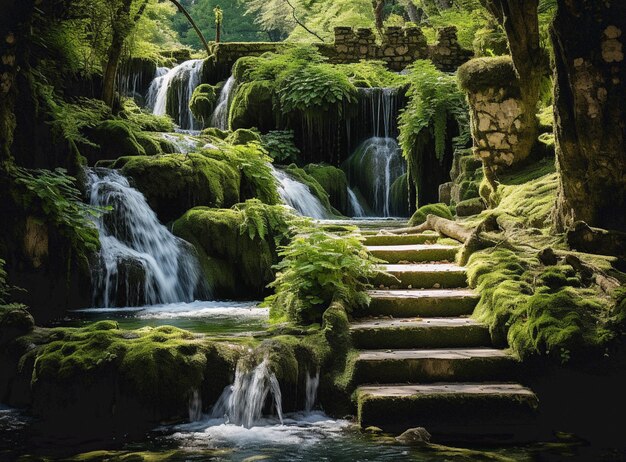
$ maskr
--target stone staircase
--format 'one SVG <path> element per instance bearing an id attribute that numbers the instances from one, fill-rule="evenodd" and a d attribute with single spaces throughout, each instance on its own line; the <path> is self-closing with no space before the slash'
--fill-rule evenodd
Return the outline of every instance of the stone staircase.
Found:
<path id="1" fill-rule="evenodd" d="M 380 274 L 375 283 L 376 289 L 371 291 L 372 300 L 365 318 L 357 319 L 351 325 L 352 342 L 358 350 L 353 378 L 357 387 L 358 419 L 362 427 L 376 426 L 390 432 L 400 432 L 411 427 L 423 426 L 432 434 L 444 439 L 456 440 L 486 438 L 520 440 L 534 428 L 538 399 L 532 391 L 516 382 L 520 362 L 509 352 L 492 346 L 488 327 L 470 318 L 479 297 L 468 288 L 465 268 L 452 263 L 460 246 L 436 244 L 437 234 L 395 235 L 366 235 L 365 243 L 373 255 L 389 263 L 381 268 L 390 275 Z"/>

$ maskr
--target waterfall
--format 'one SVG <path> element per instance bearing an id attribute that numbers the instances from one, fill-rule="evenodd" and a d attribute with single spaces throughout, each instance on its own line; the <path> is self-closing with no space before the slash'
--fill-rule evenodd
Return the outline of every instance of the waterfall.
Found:
<path id="1" fill-rule="evenodd" d="M 365 141 L 345 162 L 344 168 L 347 172 L 350 184 L 358 187 L 372 209 L 379 216 L 387 217 L 391 216 L 391 186 L 396 179 L 405 173 L 406 169 L 399 145 L 395 139 L 391 138 L 374 137 Z"/>
<path id="2" fill-rule="evenodd" d="M 101 245 L 99 258 L 100 266 L 94 278 L 94 302 L 96 307 L 137 306 L 193 301 L 196 294 L 207 295 L 199 264 L 186 242 L 174 236 L 161 224 L 141 193 L 130 186 L 128 180 L 117 171 L 106 169 L 89 169 L 87 173 L 90 203 L 98 207 L 112 207 L 111 211 L 96 219 Z"/>
<path id="3" fill-rule="evenodd" d="M 179 65 L 171 69 L 164 75 L 156 78 L 151 84 L 148 97 L 149 101 L 153 100 L 152 112 L 157 115 L 161 115 L 168 114 L 173 117 L 179 126 L 184 129 L 201 129 L 201 124 L 194 117 L 188 105 L 194 90 L 201 82 L 203 65 L 204 61 L 199 59 L 186 61 Z"/>
<path id="4" fill-rule="evenodd" d="M 185 154 L 195 152 L 200 145 L 200 141 L 194 136 L 183 133 L 161 133 L 162 137 L 173 145 L 176 153 L 181 153 Z"/>
<path id="5" fill-rule="evenodd" d="M 157 67 L 154 77 L 149 86 L 146 98 L 146 102 L 147 108 L 153 112 L 156 105 L 157 100 L 157 96 L 162 86 L 164 78 L 170 70 L 169 68 L 165 67 Z"/>
<path id="6" fill-rule="evenodd" d="M 202 420 L 202 402 L 200 394 L 198 390 L 194 389 L 191 394 L 189 401 L 189 406 L 188 410 L 189 414 L 189 422 L 195 422 Z"/>
<path id="7" fill-rule="evenodd" d="M 275 375 L 270 369 L 267 355 L 262 362 L 250 371 L 244 371 L 240 362 L 237 366 L 234 383 L 226 387 L 213 408 L 211 418 L 221 418 L 225 417 L 228 423 L 240 425 L 250 429 L 261 417 L 269 394 L 272 399 L 273 405 L 281 423 L 283 422 L 282 407 L 282 396 L 279 384 Z"/>
<path id="8" fill-rule="evenodd" d="M 308 186 L 296 180 L 286 173 L 271 166 L 272 173 L 278 182 L 278 191 L 284 203 L 298 211 L 302 215 L 320 219 L 330 218 L 330 214 L 319 199 L 312 194 Z"/>
<path id="9" fill-rule="evenodd" d="M 398 90 L 395 88 L 360 88 L 359 91 L 362 107 L 363 114 L 366 118 L 369 116 L 371 123 L 371 135 L 375 137 L 381 137 L 388 138 L 394 136 L 397 131 L 398 99 Z"/>
<path id="10" fill-rule="evenodd" d="M 237 84 L 235 78 L 231 75 L 222 88 L 216 107 L 211 117 L 210 126 L 224 130 L 228 130 L 229 126 L 229 113 L 231 97 Z"/>
<path id="11" fill-rule="evenodd" d="M 319 368 L 314 376 L 306 374 L 306 391 L 305 412 L 311 412 L 315 404 L 317 397 L 317 391 L 319 386 L 320 374 Z"/>
<path id="12" fill-rule="evenodd" d="M 357 197 L 353 190 L 349 186 L 347 189 L 348 193 L 350 213 L 352 217 L 362 217 L 367 216 Z"/>

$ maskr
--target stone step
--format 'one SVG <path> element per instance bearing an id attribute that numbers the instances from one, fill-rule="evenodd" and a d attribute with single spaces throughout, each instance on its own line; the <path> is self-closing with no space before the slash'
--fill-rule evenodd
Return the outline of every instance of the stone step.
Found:
<path id="1" fill-rule="evenodd" d="M 488 327 L 468 318 L 419 318 L 387 319 L 374 318 L 361 320 L 350 325 L 350 330 L 353 343 L 356 348 L 365 349 L 398 349 L 421 348 L 452 348 L 475 347 L 488 347 L 492 345 Z"/>
<path id="2" fill-rule="evenodd" d="M 358 419 L 361 427 L 377 426 L 387 432 L 398 433 L 412 427 L 425 427 L 436 439 L 470 439 L 474 436 L 495 436 L 503 440 L 509 439 L 516 440 L 524 439 L 522 431 L 537 432 L 534 423 L 539 400 L 531 390 L 516 383 L 435 383 L 424 384 L 385 385 L 381 386 L 370 385 L 357 387 Z"/>
<path id="3" fill-rule="evenodd" d="M 371 298 L 370 304 L 365 311 L 371 315 L 379 314 L 397 317 L 413 317 L 417 316 L 426 317 L 447 317 L 467 315 L 472 313 L 480 297 L 468 289 L 403 289 L 398 290 L 372 290 L 368 292 Z"/>
<path id="4" fill-rule="evenodd" d="M 368 251 L 374 256 L 389 263 L 410 262 L 423 262 L 446 261 L 453 262 L 460 247 L 455 245 L 427 244 L 418 244 L 414 245 L 394 245 L 372 246 L 367 246 Z"/>
<path id="5" fill-rule="evenodd" d="M 369 246 L 377 246 L 400 245 L 411 245 L 431 243 L 435 243 L 439 238 L 438 234 L 434 233 L 431 234 L 426 233 L 422 234 L 407 234 L 401 235 L 385 234 L 365 235 L 364 245 Z"/>
<path id="6" fill-rule="evenodd" d="M 403 350 L 368 350 L 360 351 L 355 364 L 354 377 L 355 384 L 372 383 L 392 383 L 409 382 L 426 383 L 443 381 L 456 382 L 506 380 L 513 378 L 515 366 L 519 363 L 511 354 L 504 350 L 487 348 L 425 349 Z"/>
<path id="7" fill-rule="evenodd" d="M 467 286 L 467 278 L 465 268 L 454 264 L 441 263 L 439 264 L 396 264 L 380 265 L 381 272 L 374 277 L 373 283 L 375 287 L 381 288 L 380 286 L 391 289 L 400 288 L 462 288 Z"/>

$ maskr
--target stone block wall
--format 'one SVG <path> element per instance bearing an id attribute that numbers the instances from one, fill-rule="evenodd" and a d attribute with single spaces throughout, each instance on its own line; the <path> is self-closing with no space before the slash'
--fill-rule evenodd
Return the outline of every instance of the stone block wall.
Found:
<path id="1" fill-rule="evenodd" d="M 428 56 L 432 61 L 440 70 L 448 72 L 454 72 L 460 66 L 472 58 L 474 52 L 462 48 L 458 42 L 457 33 L 457 29 L 453 26 L 438 29 L 437 42 L 429 48 Z"/>

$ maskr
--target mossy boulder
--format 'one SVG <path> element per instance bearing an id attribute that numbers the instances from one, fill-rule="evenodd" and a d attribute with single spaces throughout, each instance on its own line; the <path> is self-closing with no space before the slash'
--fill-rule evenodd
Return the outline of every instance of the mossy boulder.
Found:
<path id="1" fill-rule="evenodd" d="M 408 174 L 405 173 L 397 178 L 391 185 L 391 195 L 390 212 L 392 216 L 406 217 L 410 215 L 409 200 L 409 192 L 410 190 L 408 178 Z"/>
<path id="2" fill-rule="evenodd" d="M 306 185 L 314 196 L 319 199 L 326 210 L 333 214 L 340 216 L 340 212 L 333 207 L 330 203 L 329 194 L 315 178 L 311 175 L 310 175 L 303 169 L 294 164 L 291 164 L 285 168 L 284 171 L 300 182 Z"/>
<path id="3" fill-rule="evenodd" d="M 512 60 L 510 56 L 500 56 L 496 57 L 490 57 L 476 58 L 469 61 L 458 68 L 457 76 L 460 87 L 467 92 L 474 93 L 485 91 L 492 88 L 504 88 L 519 87 L 518 80 Z"/>
<path id="4" fill-rule="evenodd" d="M 133 179 L 134 184 L 143 194 L 162 222 L 169 222 L 179 217 L 186 211 L 196 206 L 202 205 L 214 207 L 229 207 L 239 202 L 240 174 L 236 167 L 224 161 L 213 159 L 201 154 L 169 154 L 155 157 L 124 157 L 117 160 L 112 167 L 121 169 L 122 173 Z"/>
<path id="5" fill-rule="evenodd" d="M 486 208 L 483 201 L 480 197 L 476 197 L 470 199 L 464 200 L 458 203 L 455 208 L 457 216 L 466 216 L 477 215 L 482 212 Z"/>
<path id="6" fill-rule="evenodd" d="M 231 103 L 229 126 L 234 130 L 240 128 L 250 128 L 255 127 L 264 133 L 276 128 L 276 124 L 274 114 L 274 83 L 266 80 L 256 80 L 251 82 L 247 82 L 239 85 Z"/>
<path id="7" fill-rule="evenodd" d="M 189 105 L 190 108 L 194 117 L 206 126 L 210 120 L 212 114 L 214 110 L 217 99 L 217 93 L 215 87 L 209 84 L 200 84 L 194 91 L 190 100 Z"/>
<path id="8" fill-rule="evenodd" d="M 33 413 L 41 418 L 47 431 L 65 433 L 74 429 L 84 436 L 105 433 L 140 433 L 163 421 L 184 420 L 188 418 L 189 401 L 195 390 L 200 393 L 206 408 L 217 399 L 222 389 L 231 382 L 238 351 L 229 345 L 216 344 L 197 338 L 194 334 L 170 326 L 148 327 L 133 331 L 120 330 L 114 321 L 101 321 L 80 329 L 56 329 L 49 334 L 51 341 L 37 350 L 32 379 Z M 93 417 L 85 420 L 84 415 Z"/>
<path id="9" fill-rule="evenodd" d="M 210 127 L 203 130 L 202 133 L 204 135 L 222 140 L 226 139 L 230 133 L 229 131 L 219 129 L 219 128 L 214 127 Z"/>
<path id="10" fill-rule="evenodd" d="M 244 145 L 255 142 L 260 144 L 261 138 L 257 131 L 249 129 L 240 128 L 231 133 L 226 137 L 225 141 L 230 144 L 235 145 Z"/>
<path id="11" fill-rule="evenodd" d="M 99 146 L 90 157 L 90 165 L 101 159 L 116 159 L 123 156 L 143 156 L 147 153 L 138 140 L 134 132 L 127 121 L 119 120 L 105 120 L 88 131 L 88 135 L 89 139 Z"/>
<path id="12" fill-rule="evenodd" d="M 5 306 L 0 306 L 0 346 L 4 346 L 16 338 L 23 335 L 27 334 L 33 330 L 35 324 L 34 319 L 24 306 L 20 305 L 9 305 Z"/>
<path id="13" fill-rule="evenodd" d="M 267 294 L 266 285 L 274 279 L 274 272 L 272 267 L 278 260 L 273 236 L 250 235 L 247 231 L 244 224 L 246 217 L 243 211 L 234 209 L 212 209 L 204 207 L 196 207 L 186 213 L 173 224 L 173 233 L 194 245 L 198 252 L 202 266 L 215 297 L 237 299 L 258 299 Z"/>
<path id="14" fill-rule="evenodd" d="M 330 204 L 344 215 L 349 214 L 349 202 L 347 190 L 348 187 L 346 174 L 341 169 L 327 164 L 309 164 L 304 167 L 304 171 L 310 176 L 316 180 L 328 194 Z"/>
<path id="15" fill-rule="evenodd" d="M 145 151 L 146 155 L 151 156 L 162 154 L 169 151 L 164 151 L 162 143 L 164 139 L 158 135 L 153 134 L 146 132 L 138 132 L 136 136 L 137 141 Z M 168 145 L 166 149 L 170 149 Z"/>
<path id="16" fill-rule="evenodd" d="M 435 204 L 430 204 L 420 207 L 413 215 L 409 221 L 409 226 L 417 226 L 425 222 L 428 215 L 430 214 L 438 216 L 444 218 L 448 219 L 452 219 L 452 214 L 448 205 L 441 203 L 437 203 Z"/>

